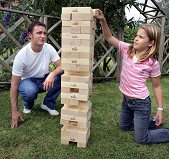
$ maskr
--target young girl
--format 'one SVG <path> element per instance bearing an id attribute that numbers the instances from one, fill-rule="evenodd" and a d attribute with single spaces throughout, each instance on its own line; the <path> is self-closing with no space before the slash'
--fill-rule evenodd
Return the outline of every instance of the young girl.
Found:
<path id="1" fill-rule="evenodd" d="M 157 60 L 157 55 L 159 46 L 160 32 L 159 28 L 155 26 L 150 24 L 146 24 L 140 27 L 134 40 L 133 44 L 128 44 L 121 41 L 113 37 L 108 26 L 103 14 L 101 10 L 97 10 L 99 14 L 95 17 L 100 20 L 100 21 L 105 39 L 112 45 L 117 48 L 118 48 L 122 55 L 122 69 L 120 79 L 120 84 L 119 88 L 123 95 L 122 108 L 120 118 L 120 128 L 125 131 L 134 130 L 135 134 L 135 139 L 137 143 L 142 144 L 151 144 L 165 142 L 169 142 L 169 128 L 155 129 L 162 124 L 163 120 L 163 113 L 164 109 L 163 106 L 162 93 L 162 89 L 160 85 L 160 68 L 159 63 Z M 151 104 L 150 95 L 146 85 L 146 81 L 150 76 L 157 104 L 157 112 L 155 117 L 151 120 Z"/>

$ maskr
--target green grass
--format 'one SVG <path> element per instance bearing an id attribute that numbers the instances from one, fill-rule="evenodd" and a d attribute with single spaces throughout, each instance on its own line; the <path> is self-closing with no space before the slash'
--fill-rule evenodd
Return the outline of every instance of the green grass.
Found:
<path id="1" fill-rule="evenodd" d="M 92 106 L 91 132 L 87 147 L 85 149 L 77 147 L 76 143 L 71 143 L 67 145 L 60 144 L 60 136 L 62 125 L 60 125 L 60 116 L 54 117 L 51 116 L 47 113 L 41 110 L 39 106 L 43 98 L 44 94 L 42 94 L 38 97 L 31 115 L 24 115 L 25 121 L 20 124 L 18 128 L 14 129 L 10 129 L 11 119 L 11 113 L 9 95 L 9 91 L 0 91 L 0 159 L 144 159 L 169 159 L 169 143 L 158 144 L 154 145 L 140 145 L 135 143 L 134 139 L 133 132 L 124 132 L 119 129 L 119 119 L 122 96 L 118 89 L 118 82 L 114 81 L 104 83 L 94 84 L 93 88 L 93 92 L 91 96 Z M 166 108 L 165 115 L 165 123 L 169 125 L 169 108 L 167 107 L 169 104 L 169 80 L 167 76 L 161 80 Z M 152 99 L 153 114 L 155 114 L 156 106 L 152 91 L 151 84 L 149 81 L 147 86 L 150 88 Z M 58 110 L 61 111 L 60 98 L 58 100 Z M 19 99 L 19 107 L 22 108 L 22 103 Z"/>

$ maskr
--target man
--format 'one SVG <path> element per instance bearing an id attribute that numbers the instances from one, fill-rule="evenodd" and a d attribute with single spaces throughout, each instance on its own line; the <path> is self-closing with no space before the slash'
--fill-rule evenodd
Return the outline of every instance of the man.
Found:
<path id="1" fill-rule="evenodd" d="M 31 113 L 34 104 L 34 100 L 37 98 L 38 94 L 47 91 L 47 93 L 41 105 L 41 109 L 48 111 L 50 115 L 56 115 L 60 114 L 55 110 L 55 104 L 56 99 L 60 93 L 61 89 L 61 76 L 62 72 L 61 67 L 61 61 L 59 56 L 55 49 L 49 44 L 45 43 L 47 33 L 45 24 L 37 21 L 32 23 L 28 29 L 29 36 L 31 41 L 19 51 L 14 60 L 12 72 L 12 76 L 10 93 L 10 97 L 12 109 L 12 123 L 11 127 L 13 128 L 18 126 L 18 121 L 22 120 L 22 116 L 18 109 L 18 92 L 24 102 L 23 113 Z M 55 70 L 49 73 L 49 63 L 54 62 L 56 66 L 57 66 Z"/>

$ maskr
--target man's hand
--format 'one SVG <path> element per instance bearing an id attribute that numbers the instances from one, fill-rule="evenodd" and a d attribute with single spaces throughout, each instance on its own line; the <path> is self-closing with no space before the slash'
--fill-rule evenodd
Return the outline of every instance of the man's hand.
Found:
<path id="1" fill-rule="evenodd" d="M 12 112 L 12 121 L 11 128 L 14 128 L 18 126 L 18 122 L 23 121 L 24 121 L 20 112 L 18 111 L 14 111 L 16 112 Z"/>
<path id="2" fill-rule="evenodd" d="M 55 76 L 52 74 L 52 71 L 48 76 L 43 84 L 44 85 L 43 88 L 46 92 L 47 91 L 51 88 L 53 87 L 54 83 Z"/>

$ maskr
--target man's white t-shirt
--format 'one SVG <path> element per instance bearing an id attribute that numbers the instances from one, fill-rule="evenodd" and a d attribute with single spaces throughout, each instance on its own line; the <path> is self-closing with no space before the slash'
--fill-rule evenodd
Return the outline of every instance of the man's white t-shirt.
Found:
<path id="1" fill-rule="evenodd" d="M 21 49 L 16 56 L 14 60 L 12 72 L 13 75 L 18 76 L 19 76 L 23 79 L 29 78 L 32 77 L 36 78 L 40 78 L 44 77 L 45 74 L 49 73 L 49 64 L 52 62 L 54 62 L 60 59 L 60 58 L 58 54 L 52 45 L 45 43 L 44 44 L 42 49 L 41 52 L 34 52 L 31 48 L 31 43 L 29 43 Z"/>

